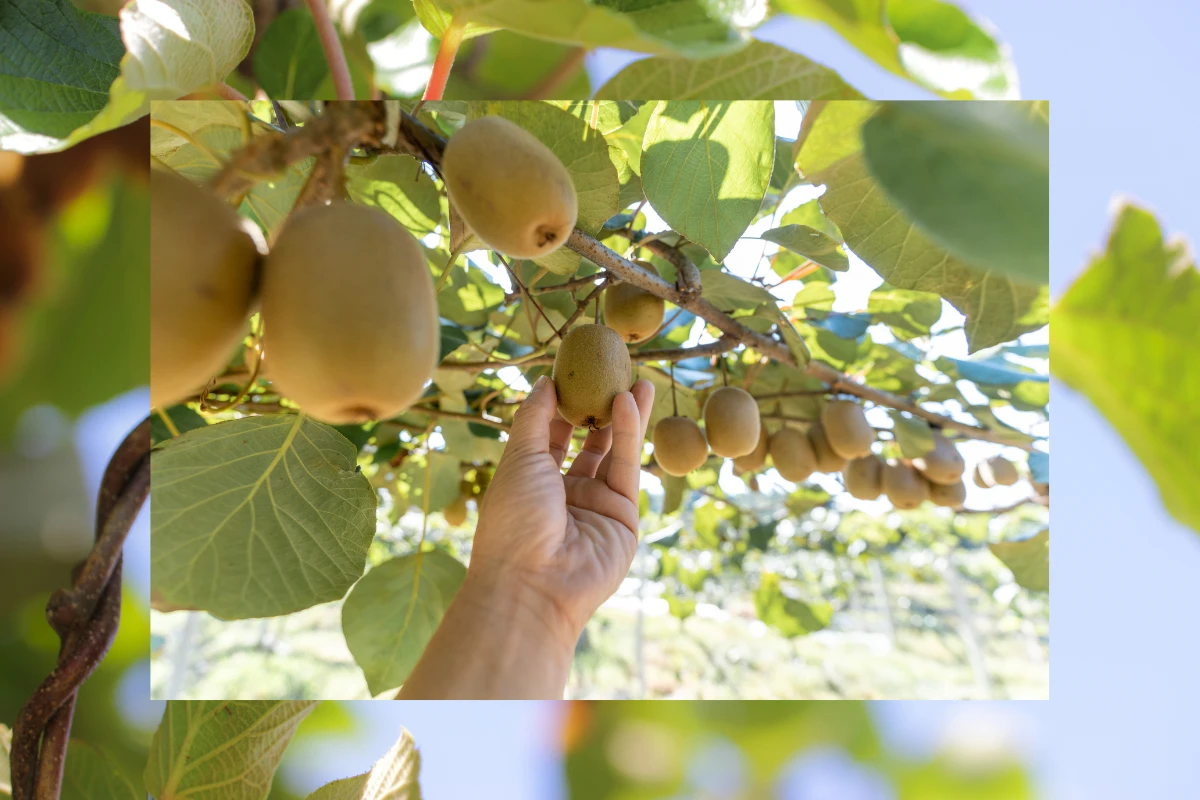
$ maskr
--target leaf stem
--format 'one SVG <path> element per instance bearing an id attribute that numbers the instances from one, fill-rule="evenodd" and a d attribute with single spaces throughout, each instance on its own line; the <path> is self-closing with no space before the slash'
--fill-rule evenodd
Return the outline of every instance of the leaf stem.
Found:
<path id="1" fill-rule="evenodd" d="M 337 98 L 342 101 L 355 100 L 352 81 L 345 55 L 336 29 L 329 15 L 328 9 L 324 0 L 307 0 L 307 4 L 315 22 L 319 38 L 329 66 Z"/>
<path id="2" fill-rule="evenodd" d="M 458 14 L 454 14 L 443 34 L 426 90 L 421 101 L 434 101 L 441 100 L 456 56 L 464 37 L 466 23 Z"/>

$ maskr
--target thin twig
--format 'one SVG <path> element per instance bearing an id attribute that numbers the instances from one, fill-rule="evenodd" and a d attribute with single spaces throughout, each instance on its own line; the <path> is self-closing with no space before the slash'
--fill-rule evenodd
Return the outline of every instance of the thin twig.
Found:
<path id="1" fill-rule="evenodd" d="M 336 29 L 329 14 L 325 0 L 305 0 L 315 23 L 321 45 L 328 63 L 337 98 L 343 101 L 351 101 L 355 99 L 353 85 L 347 61 Z"/>

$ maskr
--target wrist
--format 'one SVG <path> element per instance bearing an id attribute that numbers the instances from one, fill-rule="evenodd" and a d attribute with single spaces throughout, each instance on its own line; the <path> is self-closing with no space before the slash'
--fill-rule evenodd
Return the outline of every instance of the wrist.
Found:
<path id="1" fill-rule="evenodd" d="M 452 605 L 463 607 L 474 617 L 486 620 L 507 631 L 513 640 L 535 648 L 535 652 L 543 652 L 564 660 L 569 664 L 582 629 L 549 592 L 540 589 L 521 576 L 496 570 L 488 570 L 478 567 L 470 570 Z M 506 572 L 512 568 L 505 565 Z"/>

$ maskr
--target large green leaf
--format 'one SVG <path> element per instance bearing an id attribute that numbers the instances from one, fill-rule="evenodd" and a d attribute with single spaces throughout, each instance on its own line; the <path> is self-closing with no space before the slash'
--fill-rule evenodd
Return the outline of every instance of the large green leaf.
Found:
<path id="1" fill-rule="evenodd" d="M 720 98 L 793 100 L 797 98 L 838 100 L 843 99 L 861 99 L 862 95 L 844 82 L 836 72 L 775 44 L 754 41 L 735 53 L 704 59 L 653 57 L 634 62 L 618 73 L 597 91 L 596 97 L 613 99 L 668 98 L 675 100 Z"/>
<path id="2" fill-rule="evenodd" d="M 849 101 L 823 106 L 814 120 L 806 120 L 808 130 L 797 158 L 798 168 L 810 181 L 827 185 L 819 203 L 827 216 L 839 227 L 849 248 L 895 288 L 938 293 L 966 316 L 965 328 L 970 352 L 1004 342 L 1045 325 L 1048 320 L 1048 291 L 1045 286 L 1031 286 L 970 265 L 946 252 L 922 232 L 900 209 L 893 205 L 872 177 L 862 156 L 860 128 L 875 110 L 873 103 Z"/>
<path id="3" fill-rule="evenodd" d="M 317 703 L 297 701 L 169 701 L 162 721 L 152 740 L 145 775 L 146 791 L 159 800 L 264 800 L 269 794 L 275 771 L 296 728 Z"/>
<path id="4" fill-rule="evenodd" d="M 367 773 L 332 782 L 311 793 L 306 800 L 420 800 L 421 796 L 418 781 L 420 757 L 412 738 L 407 730 L 402 729 L 400 737 L 396 743 Z"/>
<path id="5" fill-rule="evenodd" d="M 260 87 L 271 98 L 294 100 L 307 100 L 316 98 L 316 91 L 329 74 L 329 69 L 312 15 L 305 9 L 293 8 L 284 11 L 273 20 L 263 33 L 255 50 L 253 64 L 255 77 Z"/>
<path id="6" fill-rule="evenodd" d="M 773 627 L 788 638 L 799 637 L 828 627 L 832 614 L 832 607 L 826 602 L 809 602 L 793 595 L 790 589 L 786 591 L 777 574 L 764 571 L 759 587 L 754 592 L 754 603 L 760 620 Z"/>
<path id="7" fill-rule="evenodd" d="M 1200 469 L 1200 428 L 1196 423 L 1196 410 L 1200 405 L 1200 371 L 1196 367 L 1200 345 L 1200 277 L 1186 243 L 1179 239 L 1164 241 L 1159 225 L 1150 212 L 1127 204 L 1117 214 L 1106 248 L 1062 296 L 1054 308 L 1051 327 L 1052 373 L 1071 387 L 1085 394 L 1121 435 L 1156 482 L 1167 510 L 1182 522 L 1200 532 L 1200 494 L 1196 490 Z"/>
<path id="8" fill-rule="evenodd" d="M 146 796 L 144 791 L 139 792 L 132 781 L 116 767 L 105 753 L 95 746 L 73 739 L 70 743 L 65 763 L 60 800 L 137 800 Z"/>
<path id="9" fill-rule="evenodd" d="M 849 269 L 849 260 L 841 243 L 823 232 L 804 225 L 790 224 L 763 232 L 761 238 L 775 243 L 829 269 L 841 272 Z"/>
<path id="10" fill-rule="evenodd" d="M 363 573 L 368 547 L 374 536 L 376 496 L 356 465 L 357 448 L 336 431 L 301 414 L 238 419 L 194 430 L 159 445 L 152 454 L 151 525 L 152 589 L 171 605 L 199 608 L 225 619 L 274 616 L 340 598 Z"/>
<path id="11" fill-rule="evenodd" d="M 363 670 L 370 690 L 373 695 L 398 687 L 407 679 L 434 633 L 466 574 L 465 566 L 443 551 L 431 550 L 389 560 L 373 568 L 351 591 L 343 606 L 342 625 L 347 644 L 355 660 Z"/>
<path id="12" fill-rule="evenodd" d="M 1049 591 L 1049 533 L 1048 529 L 1026 539 L 993 543 L 989 543 L 989 550 L 1011 570 L 1017 583 L 1025 588 L 1035 591 Z"/>
<path id="13" fill-rule="evenodd" d="M 744 44 L 743 27 L 761 20 L 761 5 L 749 0 L 716 1 L 704 0 L 557 0 L 550 6 L 543 0 L 443 0 L 438 4 L 424 0 L 417 7 L 418 16 L 434 36 L 441 37 L 448 19 L 447 11 L 476 29 L 503 28 L 531 37 L 595 48 L 606 47 L 660 54 L 677 54 L 692 57 L 710 57 L 735 50 Z"/>
<path id="14" fill-rule="evenodd" d="M 701 273 L 702 297 L 723 311 L 729 312 L 739 309 L 754 309 L 765 303 L 775 304 L 775 298 L 768 290 L 759 285 L 751 283 L 735 275 L 718 270 L 705 270 Z"/>
<path id="15" fill-rule="evenodd" d="M 862 126 L 863 154 L 874 177 L 896 205 L 932 239 L 964 261 L 1033 284 L 1046 284 L 1049 274 L 1049 125 L 1031 115 L 1028 103 L 886 103 Z"/>
<path id="16" fill-rule="evenodd" d="M 606 221 L 617 213 L 620 188 L 617 171 L 609 155 L 609 149 L 604 137 L 581 118 L 569 112 L 546 103 L 528 101 L 471 103 L 468 114 L 472 118 L 490 115 L 505 117 L 524 128 L 550 148 L 568 169 L 577 192 L 578 200 L 577 227 L 592 235 L 598 234 Z M 575 273 L 581 257 L 564 247 L 547 257 L 537 260 L 538 264 L 555 274 L 568 275 Z"/>
<path id="17" fill-rule="evenodd" d="M 376 206 L 390 214 L 419 237 L 435 230 L 441 217 L 441 194 L 436 184 L 415 158 L 397 155 L 380 157 L 367 165 L 349 165 L 346 170 L 346 187 L 351 199 L 361 204 Z"/>
<path id="18" fill-rule="evenodd" d="M 459 496 L 460 472 L 460 462 L 467 454 L 457 451 L 452 453 L 434 451 L 423 457 L 412 457 L 406 459 L 401 473 L 408 487 L 407 502 L 409 506 L 432 512 L 443 509 Z M 429 476 L 429 498 L 427 504 L 424 498 L 427 464 Z"/>
<path id="19" fill-rule="evenodd" d="M 717 262 L 723 261 L 758 213 L 770 181 L 774 163 L 774 107 L 770 101 L 720 102 L 681 101 L 659 103 L 653 112 L 645 132 L 641 168 L 645 195 L 658 214 L 677 232 L 709 251 Z"/>
<path id="20" fill-rule="evenodd" d="M 826 23 L 863 53 L 887 70 L 945 96 L 957 99 L 1000 99 L 1014 97 L 1017 91 L 1015 68 L 1006 48 L 995 40 L 986 30 L 955 5 L 939 0 L 774 0 L 774 5 L 784 12 Z"/>

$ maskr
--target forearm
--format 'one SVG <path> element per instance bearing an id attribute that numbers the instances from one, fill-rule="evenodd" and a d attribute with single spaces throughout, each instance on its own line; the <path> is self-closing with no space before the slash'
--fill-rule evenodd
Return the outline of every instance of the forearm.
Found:
<path id="1" fill-rule="evenodd" d="M 397 695 L 397 699 L 561 699 L 566 686 L 577 633 L 570 629 L 543 599 L 526 587 L 469 574 L 414 670 Z"/>

